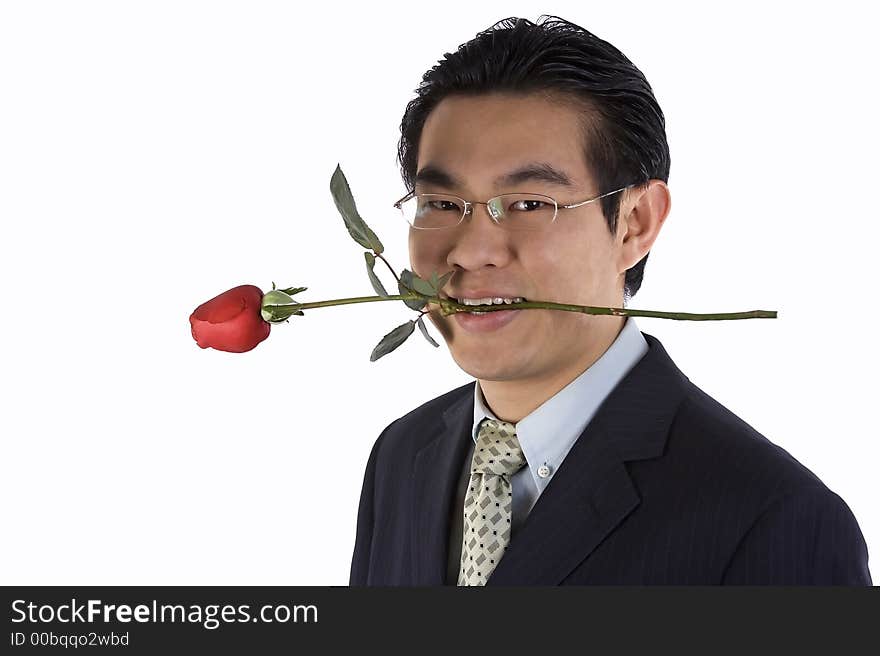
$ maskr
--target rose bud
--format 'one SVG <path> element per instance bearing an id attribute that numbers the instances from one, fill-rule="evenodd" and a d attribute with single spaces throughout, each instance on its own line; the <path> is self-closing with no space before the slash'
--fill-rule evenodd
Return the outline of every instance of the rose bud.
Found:
<path id="1" fill-rule="evenodd" d="M 261 306 L 263 295 L 261 289 L 253 285 L 241 285 L 222 293 L 197 307 L 190 316 L 192 336 L 201 348 L 212 348 L 223 351 L 241 353 L 252 349 L 269 336 L 271 325 L 261 317 Z"/>

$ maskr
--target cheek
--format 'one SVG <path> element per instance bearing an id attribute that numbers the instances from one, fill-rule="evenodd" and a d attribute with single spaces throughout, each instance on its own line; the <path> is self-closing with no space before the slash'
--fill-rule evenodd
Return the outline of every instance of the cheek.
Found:
<path id="1" fill-rule="evenodd" d="M 430 271 L 421 271 L 429 267 L 434 267 L 436 263 L 442 261 L 442 246 L 435 241 L 431 241 L 411 235 L 409 239 L 409 245 L 410 261 L 414 271 L 421 277 L 430 276 Z"/>
<path id="2" fill-rule="evenodd" d="M 561 240 L 554 240 L 542 245 L 533 244 L 528 248 L 521 249 L 520 256 L 523 270 L 530 279 L 535 287 L 546 294 L 558 295 L 561 290 L 567 290 L 578 286 L 577 280 L 582 277 L 584 264 L 582 248 L 578 243 Z"/>
<path id="3" fill-rule="evenodd" d="M 600 272 L 586 252 L 568 246 L 560 249 L 550 255 L 539 258 L 532 258 L 524 267 L 533 286 L 544 300 L 585 305 L 595 305 L 596 287 L 599 283 Z M 573 322 L 578 323 L 578 318 L 584 316 L 569 312 L 560 311 L 551 313 L 550 320 L 555 323 L 559 322 L 566 323 Z"/>

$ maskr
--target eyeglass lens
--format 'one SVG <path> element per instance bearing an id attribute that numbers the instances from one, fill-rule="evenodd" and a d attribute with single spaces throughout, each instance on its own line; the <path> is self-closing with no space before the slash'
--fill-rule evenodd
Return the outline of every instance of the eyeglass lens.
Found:
<path id="1" fill-rule="evenodd" d="M 551 197 L 535 194 L 504 194 L 489 200 L 487 209 L 495 220 L 504 228 L 510 230 L 538 230 L 553 222 L 556 212 L 556 203 Z M 439 194 L 421 194 L 412 197 L 401 204 L 401 210 L 407 222 L 415 228 L 428 230 L 454 227 L 463 221 L 465 209 L 463 200 L 454 196 Z M 477 211 L 476 205 L 471 205 L 471 212 Z"/>

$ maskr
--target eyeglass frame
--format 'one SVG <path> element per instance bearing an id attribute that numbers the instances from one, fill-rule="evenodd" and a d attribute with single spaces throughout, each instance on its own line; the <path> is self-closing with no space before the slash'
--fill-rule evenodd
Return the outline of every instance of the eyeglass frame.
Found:
<path id="1" fill-rule="evenodd" d="M 466 205 L 459 221 L 454 225 L 443 228 L 419 228 L 407 222 L 412 228 L 420 230 L 439 230 L 453 228 L 462 224 L 466 216 L 471 212 L 474 205 L 479 204 L 486 205 L 489 216 L 498 226 L 502 225 L 488 208 L 489 203 L 503 195 L 526 195 L 539 196 L 550 199 L 554 202 L 555 210 L 553 219 L 547 225 L 554 223 L 558 215 L 558 210 L 576 208 L 633 187 L 637 186 L 635 182 L 622 188 L 602 194 L 580 202 L 562 205 L 554 198 L 545 194 L 518 192 L 507 192 L 491 198 L 484 202 L 476 201 L 468 201 L 453 194 L 433 193 L 417 194 L 412 190 L 392 205 L 402 212 L 401 204 L 418 195 L 430 195 L 449 196 L 462 201 Z"/>

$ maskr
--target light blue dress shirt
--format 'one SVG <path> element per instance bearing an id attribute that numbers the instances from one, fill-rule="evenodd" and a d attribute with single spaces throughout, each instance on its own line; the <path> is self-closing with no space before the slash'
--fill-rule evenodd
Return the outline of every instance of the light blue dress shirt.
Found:
<path id="1" fill-rule="evenodd" d="M 603 401 L 650 348 L 632 317 L 627 317 L 622 329 L 613 343 L 593 364 L 566 386 L 525 417 L 515 424 L 517 436 L 528 464 L 511 477 L 512 494 L 511 541 L 522 525 L 538 498 L 550 481 L 571 448 L 590 422 Z M 463 516 L 453 517 L 449 554 L 448 583 L 455 585 L 460 564 Z M 472 439 L 476 442 L 480 424 L 486 418 L 498 419 L 488 407 L 477 380 L 475 390 Z M 458 512 L 463 512 L 464 489 L 469 483 L 472 447 L 459 483 Z"/>

